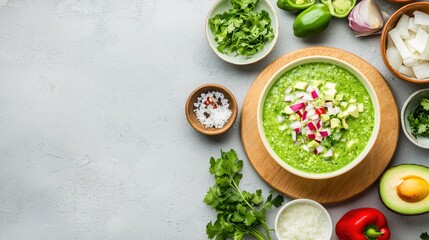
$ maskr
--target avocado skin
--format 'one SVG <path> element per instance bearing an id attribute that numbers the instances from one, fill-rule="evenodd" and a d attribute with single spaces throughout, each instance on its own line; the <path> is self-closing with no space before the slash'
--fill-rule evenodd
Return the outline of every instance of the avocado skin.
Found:
<path id="1" fill-rule="evenodd" d="M 387 184 L 392 182 L 396 183 L 399 178 L 395 179 L 387 179 L 386 181 L 386 176 L 401 170 L 405 168 L 412 169 L 409 171 L 409 175 L 413 174 L 414 175 L 419 176 L 429 181 L 429 167 L 419 164 L 400 164 L 387 169 L 381 177 L 378 188 L 379 196 L 383 204 L 391 211 L 401 215 L 408 216 L 420 215 L 424 214 L 429 213 L 429 196 L 424 199 L 423 203 L 419 202 L 422 206 L 421 211 L 409 212 L 400 210 L 390 206 L 391 204 L 384 202 L 389 200 L 391 199 L 384 199 L 382 194 L 383 188 L 383 183 Z M 422 171 L 424 176 L 419 175 Z M 414 174 L 417 172 L 419 174 Z"/>

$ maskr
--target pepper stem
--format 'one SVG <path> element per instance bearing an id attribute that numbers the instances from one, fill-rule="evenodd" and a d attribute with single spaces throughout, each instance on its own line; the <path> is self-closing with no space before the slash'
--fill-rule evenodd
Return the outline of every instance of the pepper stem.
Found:
<path id="1" fill-rule="evenodd" d="M 365 233 L 366 235 L 367 236 L 371 238 L 371 239 L 373 238 L 375 239 L 380 236 L 384 234 L 377 229 L 372 227 L 371 227 L 367 229 Z"/>

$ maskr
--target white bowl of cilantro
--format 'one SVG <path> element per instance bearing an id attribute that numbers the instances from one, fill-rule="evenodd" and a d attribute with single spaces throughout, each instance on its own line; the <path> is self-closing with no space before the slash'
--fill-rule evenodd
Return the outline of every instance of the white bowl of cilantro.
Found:
<path id="1" fill-rule="evenodd" d="M 401 118 L 402 128 L 405 134 L 410 141 L 416 145 L 422 148 L 429 149 L 429 88 L 425 88 L 427 89 L 422 89 L 415 92 L 407 99 L 402 108 L 401 113 Z"/>
<path id="2" fill-rule="evenodd" d="M 277 17 L 274 9 L 270 3 L 266 0 L 248 0 L 244 1 L 234 0 L 217 0 L 209 12 L 206 21 L 206 34 L 209 44 L 215 53 L 223 60 L 236 65 L 245 65 L 254 63 L 266 57 L 272 50 L 277 40 L 279 30 Z"/>

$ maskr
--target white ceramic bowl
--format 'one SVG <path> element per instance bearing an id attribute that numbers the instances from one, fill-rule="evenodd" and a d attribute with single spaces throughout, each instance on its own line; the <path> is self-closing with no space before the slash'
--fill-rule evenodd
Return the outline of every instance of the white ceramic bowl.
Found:
<path id="1" fill-rule="evenodd" d="M 277 71 L 269 80 L 263 90 L 259 99 L 257 111 L 257 124 L 259 133 L 263 143 L 268 152 L 271 156 L 278 164 L 289 172 L 301 177 L 312 179 L 325 179 L 335 177 L 345 173 L 352 169 L 357 165 L 365 158 L 372 148 L 378 136 L 380 125 L 380 110 L 378 98 L 374 89 L 367 78 L 358 70 L 353 66 L 348 63 L 336 58 L 324 56 L 310 56 L 302 58 L 290 62 Z M 268 93 L 274 83 L 287 71 L 300 65 L 308 63 L 316 63 L 319 62 L 330 63 L 343 68 L 347 70 L 358 78 L 366 88 L 372 100 L 374 108 L 374 128 L 371 136 L 364 150 L 359 154 L 357 158 L 352 161 L 347 165 L 333 172 L 316 174 L 317 173 L 310 173 L 294 168 L 281 159 L 273 150 L 267 140 L 264 129 L 262 125 L 262 116 L 263 104 Z"/>
<path id="2" fill-rule="evenodd" d="M 332 221 L 330 215 L 326 209 L 319 203 L 313 200 L 307 199 L 297 199 L 289 202 L 282 207 L 278 212 L 275 219 L 275 231 L 277 239 L 281 240 L 285 238 L 282 238 L 280 222 L 283 214 L 289 214 L 291 217 L 298 209 L 293 210 L 291 207 L 299 205 L 303 205 L 303 208 L 310 206 L 310 211 L 315 209 L 311 207 L 314 207 L 320 210 L 320 214 L 316 217 L 324 218 L 326 225 L 324 231 L 324 236 L 317 236 L 317 239 L 326 240 L 330 240 L 332 235 L 333 230 L 333 226 Z M 308 222 L 311 219 L 306 219 L 307 216 L 303 215 L 305 213 L 301 212 L 294 219 L 294 224 L 300 224 L 297 220 L 298 218 L 302 218 Z M 314 210 L 313 215 L 317 213 Z M 315 225 L 311 227 L 316 227 Z"/>
<path id="3" fill-rule="evenodd" d="M 419 137 L 415 138 L 411 133 L 411 130 L 409 122 L 407 118 L 409 114 L 411 114 L 419 104 L 420 100 L 423 98 L 428 98 L 429 100 L 429 88 L 425 88 L 427 89 L 422 89 L 415 92 L 407 99 L 402 108 L 401 113 L 401 122 L 402 128 L 407 138 L 413 143 L 418 146 L 422 148 L 429 149 L 429 138 L 427 137 Z"/>
<path id="4" fill-rule="evenodd" d="M 271 42 L 267 43 L 261 51 L 252 56 L 247 56 L 237 55 L 234 53 L 226 54 L 220 53 L 217 49 L 217 44 L 214 39 L 214 35 L 211 30 L 209 24 L 209 19 L 218 14 L 220 14 L 232 8 L 232 6 L 229 0 L 216 0 L 209 12 L 206 21 L 206 36 L 208 40 L 210 46 L 217 55 L 222 59 L 227 62 L 237 65 L 245 65 L 254 63 L 262 59 L 268 55 L 274 47 L 277 41 L 279 33 L 279 28 L 278 19 L 275 11 L 271 4 L 266 0 L 259 0 L 256 5 L 255 11 L 259 12 L 263 10 L 267 11 L 270 17 L 271 21 L 271 25 L 274 34 L 274 38 Z"/>

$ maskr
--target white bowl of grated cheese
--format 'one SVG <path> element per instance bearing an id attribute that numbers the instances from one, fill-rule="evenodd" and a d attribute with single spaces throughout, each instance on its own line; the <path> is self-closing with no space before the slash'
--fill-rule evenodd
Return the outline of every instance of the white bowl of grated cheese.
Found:
<path id="1" fill-rule="evenodd" d="M 316 201 L 308 199 L 296 199 L 285 204 L 278 212 L 275 221 L 275 232 L 278 239 L 283 240 L 330 240 L 332 235 L 333 229 L 332 221 L 330 215 L 324 207 Z"/>

